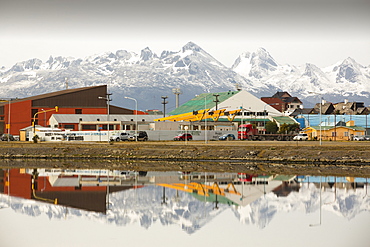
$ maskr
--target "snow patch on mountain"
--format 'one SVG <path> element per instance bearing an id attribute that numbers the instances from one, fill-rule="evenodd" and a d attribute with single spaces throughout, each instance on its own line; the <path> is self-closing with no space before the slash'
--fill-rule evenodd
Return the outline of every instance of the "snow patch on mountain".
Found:
<path id="1" fill-rule="evenodd" d="M 287 91 L 292 95 L 298 97 L 304 102 L 315 104 L 318 96 L 307 92 L 320 92 L 325 99 L 339 102 L 345 99 L 356 101 L 357 99 L 370 105 L 370 68 L 360 65 L 351 57 L 325 68 L 319 68 L 312 64 L 297 66 L 287 64 L 283 65 L 279 64 L 266 49 L 260 48 L 253 52 L 244 52 L 236 60 L 231 69 L 225 66 L 193 42 L 189 42 L 178 51 L 164 51 L 158 56 L 148 47 L 144 48 L 139 54 L 124 50 L 120 50 L 93 55 L 85 58 L 57 57 L 50 57 L 45 63 L 36 58 L 17 63 L 9 69 L 0 68 L 0 81 L 2 88 L 0 92 L 0 97 L 7 98 L 22 98 L 66 89 L 66 80 L 69 88 L 75 88 L 107 84 L 113 100 L 112 104 L 123 107 L 129 107 L 123 96 L 134 96 L 138 101 L 138 108 L 142 110 L 151 109 L 162 109 L 161 96 L 169 96 L 168 100 L 167 111 L 173 110 L 175 106 L 175 97 L 172 92 L 172 88 L 180 88 L 182 92 L 180 99 L 180 105 L 193 98 L 195 94 L 206 92 L 219 92 L 233 90 L 239 88 L 248 91 L 258 97 L 268 97 L 279 91 Z"/>
<path id="2" fill-rule="evenodd" d="M 304 66 L 279 65 L 265 49 L 261 48 L 254 52 L 244 52 L 237 58 L 232 68 L 236 72 L 247 79 L 253 81 L 253 84 L 259 88 L 275 89 L 277 91 L 287 91 L 292 95 L 310 101 L 316 97 L 308 92 L 314 92 L 319 93 L 324 97 L 328 97 L 332 100 L 342 101 L 346 98 L 355 101 L 365 101 L 365 104 L 370 104 L 370 69 L 359 64 L 353 58 L 348 58 L 333 65 L 325 68 L 319 68 L 313 64 L 308 63 Z"/>

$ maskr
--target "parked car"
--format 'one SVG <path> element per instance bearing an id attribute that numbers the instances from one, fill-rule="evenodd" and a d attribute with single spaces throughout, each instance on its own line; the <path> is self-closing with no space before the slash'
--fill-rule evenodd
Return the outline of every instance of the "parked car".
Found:
<path id="1" fill-rule="evenodd" d="M 120 133 L 112 134 L 114 135 L 110 136 L 110 140 L 113 141 L 134 141 L 135 139 L 135 137 L 128 133 L 124 132 Z"/>
<path id="2" fill-rule="evenodd" d="M 135 141 L 135 137 L 137 138 L 138 141 L 146 141 L 148 140 L 148 136 L 146 131 L 139 131 L 137 135 L 137 136 L 135 136 L 134 138 Z"/>
<path id="3" fill-rule="evenodd" d="M 353 136 L 353 140 L 356 141 L 362 141 L 366 140 L 365 137 L 366 136 Z"/>
<path id="4" fill-rule="evenodd" d="M 233 134 L 228 133 L 230 134 L 225 134 L 219 137 L 219 140 L 229 140 L 227 141 L 231 140 L 235 140 L 235 135 Z"/>
<path id="5" fill-rule="evenodd" d="M 0 138 L 1 141 L 8 141 L 8 136 L 9 138 L 10 141 L 15 141 L 15 137 L 14 139 L 13 135 L 9 134 L 5 134 L 5 133 L 1 135 Z"/>
<path id="6" fill-rule="evenodd" d="M 304 141 L 308 140 L 308 135 L 305 133 L 300 133 L 292 138 L 294 139 L 292 140 L 300 141 Z"/>
<path id="7" fill-rule="evenodd" d="M 366 141 L 370 141 L 370 135 L 365 135 L 364 137 Z"/>
<path id="8" fill-rule="evenodd" d="M 188 140 L 188 141 L 192 140 L 192 135 L 189 133 L 184 133 L 180 134 L 176 136 L 175 136 L 173 140 L 176 141 L 183 141 Z"/>

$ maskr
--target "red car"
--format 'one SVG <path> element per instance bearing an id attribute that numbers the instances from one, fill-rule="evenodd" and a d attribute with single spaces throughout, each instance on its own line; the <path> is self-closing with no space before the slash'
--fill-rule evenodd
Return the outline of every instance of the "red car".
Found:
<path id="1" fill-rule="evenodd" d="M 188 140 L 186 141 L 192 140 L 192 135 L 188 133 L 184 134 L 186 133 L 181 133 L 183 134 L 180 134 L 176 136 L 175 136 L 173 140 L 176 141 L 183 141 Z"/>

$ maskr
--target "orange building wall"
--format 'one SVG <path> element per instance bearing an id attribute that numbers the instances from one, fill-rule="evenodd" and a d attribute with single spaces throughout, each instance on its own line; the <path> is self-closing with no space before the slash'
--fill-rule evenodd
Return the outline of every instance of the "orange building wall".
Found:
<path id="1" fill-rule="evenodd" d="M 10 108 L 10 134 L 15 135 L 19 135 L 19 130 L 26 127 L 30 126 L 32 122 L 31 119 L 32 119 L 31 112 L 31 101 L 23 101 L 21 102 L 11 103 Z M 5 113 L 4 120 L 7 125 L 8 124 L 9 114 L 9 107 L 10 106 L 6 105 L 4 111 L 5 109 Z M 7 130 L 4 130 L 4 133 L 7 133 Z"/>
<path id="2" fill-rule="evenodd" d="M 32 115 L 32 109 L 35 109 L 39 112 L 36 116 L 36 124 L 43 126 L 48 126 L 49 124 L 48 120 L 51 116 L 51 115 L 56 113 L 56 111 L 47 111 L 49 110 L 53 110 L 56 108 L 35 108 L 31 106 L 32 102 L 31 100 L 27 101 L 28 100 L 24 101 L 11 103 L 10 108 L 10 134 L 15 135 L 19 135 L 19 130 L 32 125 L 34 115 Z M 58 114 L 75 114 L 75 109 L 82 109 L 82 114 L 107 114 L 107 108 L 58 108 Z M 9 106 L 5 104 L 4 111 L 4 117 L 5 127 L 9 122 Z M 0 132 L 8 133 L 7 129 L 2 130 Z M 42 109 L 43 109 L 48 112 L 43 112 Z"/>

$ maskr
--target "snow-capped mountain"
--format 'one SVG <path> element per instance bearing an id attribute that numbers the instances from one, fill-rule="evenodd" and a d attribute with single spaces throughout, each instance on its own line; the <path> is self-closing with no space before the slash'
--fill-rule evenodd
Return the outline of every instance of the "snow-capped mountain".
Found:
<path id="1" fill-rule="evenodd" d="M 346 99 L 352 101 L 361 101 L 368 105 L 370 104 L 370 69 L 359 64 L 353 58 L 348 58 L 333 65 L 325 68 L 319 68 L 313 64 L 306 63 L 304 66 L 280 65 L 265 49 L 261 48 L 252 53 L 248 52 L 241 54 L 236 60 L 232 67 L 233 70 L 252 82 L 260 88 L 281 91 L 287 91 L 293 96 L 298 97 L 305 102 L 309 102 L 313 103 L 317 101 L 317 96 L 308 92 L 319 92 L 327 101 L 340 102 Z"/>
<path id="2" fill-rule="evenodd" d="M 131 109 L 133 102 L 124 99 L 124 95 L 138 99 L 138 106 L 139 110 L 154 109 L 163 109 L 161 96 L 168 96 L 167 113 L 175 108 L 175 96 L 171 91 L 177 87 L 183 92 L 180 96 L 180 104 L 189 100 L 197 94 L 208 92 L 221 92 L 241 88 L 259 97 L 268 97 L 279 91 L 287 91 L 293 96 L 299 97 L 304 103 L 312 105 L 318 101 L 317 96 L 307 92 L 320 92 L 327 101 L 339 102 L 345 99 L 352 101 L 361 101 L 370 104 L 370 68 L 360 65 L 351 57 L 326 68 L 319 68 L 311 63 L 303 66 L 281 65 L 263 47 L 254 52 L 245 52 L 238 57 L 231 69 L 225 66 L 200 47 L 193 42 L 189 42 L 178 51 L 163 51 L 159 56 L 146 47 L 138 54 L 124 50 L 94 55 L 85 58 L 51 57 L 45 62 L 37 58 L 17 63 L 9 69 L 2 67 L 0 71 L 0 98 L 21 98 L 70 88 L 74 88 L 107 84 L 109 92 L 112 93 L 113 104 Z"/>
<path id="3" fill-rule="evenodd" d="M 1 88 L 0 97 L 16 97 L 20 98 L 65 89 L 67 84 L 69 88 L 73 88 L 107 84 L 113 99 L 113 104 L 124 107 L 132 107 L 132 102 L 123 99 L 125 95 L 138 99 L 138 108 L 143 110 L 150 109 L 161 109 L 161 96 L 168 96 L 168 110 L 174 109 L 175 101 L 175 95 L 171 92 L 175 88 L 181 88 L 180 103 L 184 103 L 198 94 L 206 92 L 217 92 L 231 90 L 235 90 L 236 84 L 252 91 L 252 83 L 229 68 L 224 66 L 196 44 L 190 42 L 176 52 L 165 51 L 159 56 L 147 48 L 143 49 L 140 54 L 118 49 L 115 53 L 109 52 L 80 59 L 57 57 L 51 57 L 44 63 L 38 59 L 33 59 L 15 64 L 12 68 L 6 71 L 0 72 L 0 82 Z"/>

